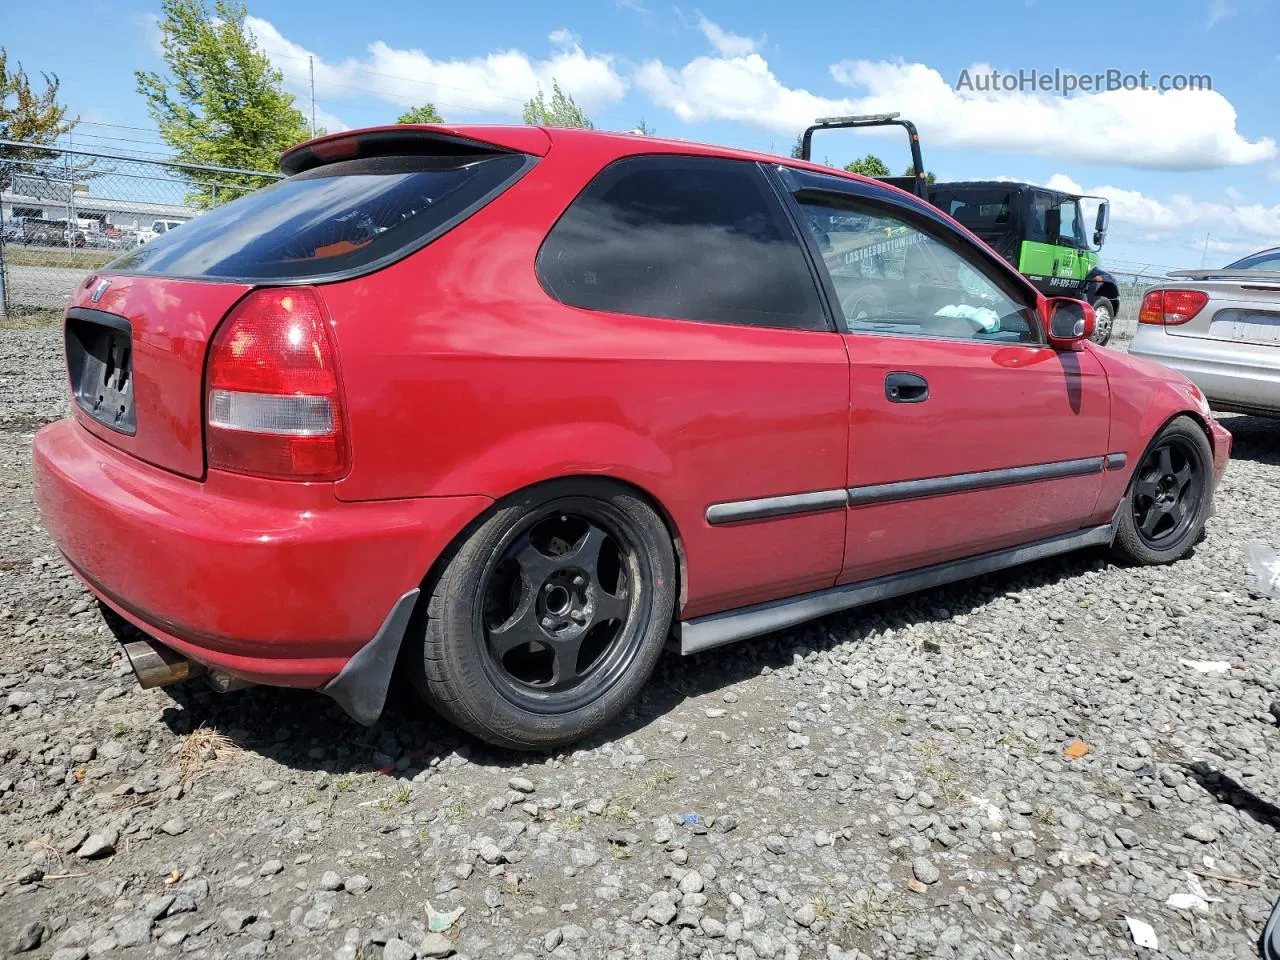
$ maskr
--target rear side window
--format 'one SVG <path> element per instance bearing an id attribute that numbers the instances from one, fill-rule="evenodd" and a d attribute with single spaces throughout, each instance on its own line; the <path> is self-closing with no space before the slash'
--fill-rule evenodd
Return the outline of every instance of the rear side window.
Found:
<path id="1" fill-rule="evenodd" d="M 801 245 L 780 203 L 756 163 L 715 158 L 646 156 L 621 159 L 602 171 L 575 200 L 546 238 L 538 258 L 538 274 L 548 294 L 571 306 L 638 316 L 804 330 L 829 330 Z"/>
<path id="2" fill-rule="evenodd" d="M 515 153 L 454 157 L 378 157 L 330 164 L 299 174 L 217 208 L 119 257 L 106 269 L 132 273 L 263 282 L 324 279 L 370 271 L 409 254 L 464 219 L 516 179 L 531 160 Z"/>

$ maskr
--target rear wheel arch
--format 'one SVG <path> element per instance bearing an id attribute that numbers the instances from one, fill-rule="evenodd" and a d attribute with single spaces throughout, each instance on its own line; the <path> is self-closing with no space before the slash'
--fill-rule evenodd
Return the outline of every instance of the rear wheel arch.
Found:
<path id="1" fill-rule="evenodd" d="M 634 495 L 652 509 L 663 523 L 671 540 L 676 561 L 679 580 L 678 593 L 678 609 L 683 607 L 687 591 L 687 559 L 679 529 L 671 513 L 659 498 L 639 484 L 610 474 L 569 474 L 536 481 L 508 491 L 495 498 L 493 502 L 463 527 L 437 556 L 423 576 L 420 585 L 424 597 L 430 596 L 430 588 L 462 544 L 499 509 L 512 499 L 564 481 L 582 480 L 608 483 Z"/>

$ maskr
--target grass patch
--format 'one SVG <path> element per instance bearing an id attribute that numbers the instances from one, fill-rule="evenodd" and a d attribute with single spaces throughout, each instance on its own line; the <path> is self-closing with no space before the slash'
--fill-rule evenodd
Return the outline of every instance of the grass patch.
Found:
<path id="1" fill-rule="evenodd" d="M 380 803 L 379 806 L 384 811 L 408 804 L 412 796 L 412 788 L 406 783 L 401 785 Z"/>
<path id="2" fill-rule="evenodd" d="M 76 268 L 95 271 L 125 252 L 120 249 L 43 247 L 33 247 L 17 244 L 5 244 L 5 261 L 8 266 L 51 267 Z"/>
<path id="3" fill-rule="evenodd" d="M 0 317 L 0 330 L 26 330 L 47 329 L 61 326 L 63 319 L 62 311 L 49 309 L 40 309 L 24 310 L 18 307 L 11 313 Z"/>
<path id="4" fill-rule="evenodd" d="M 886 893 L 874 887 L 864 887 L 852 893 L 844 893 L 839 918 L 843 923 L 859 931 L 865 931 L 880 925 L 900 907 L 900 898 L 895 894 Z"/>
<path id="5" fill-rule="evenodd" d="M 455 824 L 460 824 L 465 822 L 470 819 L 472 812 L 468 805 L 461 800 L 455 800 L 446 806 L 444 810 L 446 819 Z"/>
<path id="6" fill-rule="evenodd" d="M 202 727 L 185 736 L 179 749 L 178 756 L 179 769 L 182 780 L 189 781 L 207 772 L 210 764 L 226 760 L 240 752 L 241 748 L 228 737 L 215 728 Z"/>
<path id="7" fill-rule="evenodd" d="M 337 792 L 346 792 L 356 789 L 360 779 L 358 775 L 354 773 L 348 772 L 337 777 L 334 782 Z"/>

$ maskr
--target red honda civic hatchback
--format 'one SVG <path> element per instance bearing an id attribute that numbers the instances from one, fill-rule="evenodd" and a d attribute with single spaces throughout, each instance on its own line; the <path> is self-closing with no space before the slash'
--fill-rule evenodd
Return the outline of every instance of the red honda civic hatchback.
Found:
<path id="1" fill-rule="evenodd" d="M 1231 446 L 1196 387 L 1172 370 L 1090 345 L 1091 308 L 1071 299 L 1044 299 L 1010 266 L 943 213 L 892 187 L 803 162 L 690 143 L 552 128 L 420 126 L 341 133 L 302 144 L 282 157 L 287 179 L 213 211 L 123 256 L 79 287 L 64 320 L 73 417 L 44 428 L 34 442 L 37 495 L 46 524 L 70 566 L 102 602 L 147 635 L 126 645 L 144 683 L 166 682 L 204 672 L 222 688 L 243 682 L 321 689 L 363 724 L 378 719 L 393 672 L 405 670 L 432 708 L 497 745 L 546 749 L 599 729 L 638 693 L 668 641 L 689 654 L 843 609 L 1082 547 L 1111 547 L 1131 563 L 1165 563 L 1185 555 L 1200 536 Z"/>

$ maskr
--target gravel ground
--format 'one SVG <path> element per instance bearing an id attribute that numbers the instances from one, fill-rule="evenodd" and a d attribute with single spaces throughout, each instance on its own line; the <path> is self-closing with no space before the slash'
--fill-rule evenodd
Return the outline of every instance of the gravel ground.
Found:
<path id="1" fill-rule="evenodd" d="M 1249 958 L 1280 883 L 1280 733 L 1271 703 L 1280 698 L 1280 602 L 1258 596 L 1242 555 L 1243 541 L 1280 542 L 1280 423 L 1231 417 L 1237 448 L 1205 540 L 1192 558 L 1166 569 L 1118 569 L 1098 555 L 1077 556 L 914 597 L 691 659 L 667 656 L 635 709 L 596 741 L 549 758 L 504 754 L 457 735 L 400 692 L 375 730 L 360 729 L 320 696 L 261 688 L 220 695 L 198 686 L 139 690 L 91 598 L 65 570 L 38 521 L 28 484 L 31 431 L 64 409 L 58 332 L 0 332 L 0 633 L 0 951 L 53 958 L 175 956 L 582 958 L 1121 957 L 1154 952 L 1136 945 L 1127 918 L 1149 923 L 1165 956 Z M 1190 662 L 1226 661 L 1223 672 L 1203 672 Z"/>

